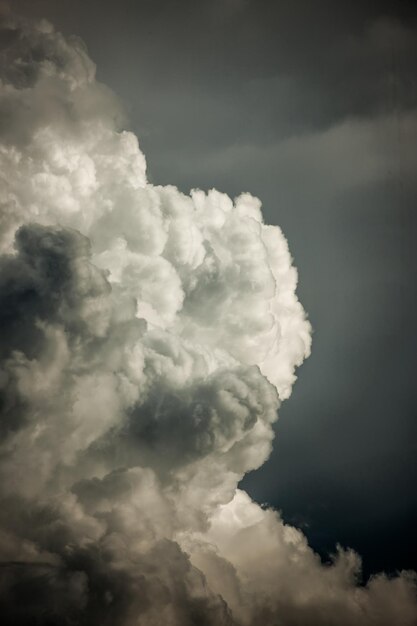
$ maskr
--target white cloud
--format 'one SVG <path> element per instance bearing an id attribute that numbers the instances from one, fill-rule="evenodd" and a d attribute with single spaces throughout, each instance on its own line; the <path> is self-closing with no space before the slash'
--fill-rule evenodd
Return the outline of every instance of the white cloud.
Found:
<path id="1" fill-rule="evenodd" d="M 412 576 L 404 573 L 391 581 L 379 576 L 363 588 L 357 586 L 358 556 L 341 550 L 332 566 L 323 566 L 298 530 L 284 525 L 278 515 L 255 504 L 236 487 L 244 473 L 261 465 L 269 455 L 279 403 L 290 395 L 296 368 L 310 352 L 310 326 L 295 293 L 297 276 L 281 229 L 263 224 L 259 200 L 246 193 L 234 200 L 214 190 L 183 195 L 175 187 L 158 187 L 146 183 L 145 161 L 134 135 L 118 128 L 119 107 L 114 96 L 94 79 L 94 66 L 79 41 L 67 41 L 46 24 L 32 25 L 7 18 L 1 62 L 0 108 L 9 118 L 0 135 L 2 227 L 0 274 L 2 437 L 0 464 L 1 489 L 0 538 L 5 576 L 0 589 L 0 603 L 10 624 L 68 620 L 76 624 L 158 625 L 213 624 L 412 624 L 417 613 Z"/>

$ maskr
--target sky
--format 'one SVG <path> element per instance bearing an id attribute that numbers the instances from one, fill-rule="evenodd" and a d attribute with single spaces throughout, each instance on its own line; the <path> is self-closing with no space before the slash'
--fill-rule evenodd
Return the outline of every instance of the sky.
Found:
<path id="1" fill-rule="evenodd" d="M 66 36 L 74 34 L 82 39 L 97 68 L 97 79 L 111 89 L 124 104 L 111 107 L 94 94 L 98 114 L 135 133 L 146 159 L 148 180 L 155 185 L 176 185 L 181 191 L 217 189 L 233 198 L 246 191 L 261 199 L 264 222 L 282 227 L 299 275 L 297 293 L 312 326 L 312 353 L 301 368 L 290 399 L 280 406 L 272 453 L 263 466 L 248 472 L 239 484 L 256 501 L 280 510 L 283 520 L 302 530 L 314 550 L 326 560 L 338 543 L 361 554 L 365 574 L 415 568 L 415 525 L 417 520 L 415 395 L 414 382 L 416 343 L 415 231 L 417 107 L 416 75 L 417 51 L 417 15 L 412 2 L 333 3 L 244 1 L 174 2 L 15 0 L 12 7 L 26 17 L 46 17 Z M 105 270 L 112 261 L 104 248 L 107 235 L 97 235 L 97 245 L 88 225 L 74 220 L 68 224 L 91 238 Z M 218 343 L 228 345 L 234 359 L 251 350 L 246 334 L 238 341 L 230 327 Z M 158 434 L 150 423 L 146 427 L 175 466 L 177 451 L 166 452 L 171 432 Z M 25 128 L 22 118 L 1 131 L 16 136 Z M 84 99 L 75 113 L 93 115 Z M 152 397 L 141 411 L 141 419 L 152 411 Z M 169 303 L 160 303 L 159 314 L 169 316 Z M 201 322 L 197 299 L 191 315 Z M 174 279 L 159 269 L 161 281 Z M 100 234 L 112 228 L 99 222 Z M 48 112 L 47 97 L 38 100 Z M 199 387 L 198 393 L 205 397 L 208 389 Z"/>

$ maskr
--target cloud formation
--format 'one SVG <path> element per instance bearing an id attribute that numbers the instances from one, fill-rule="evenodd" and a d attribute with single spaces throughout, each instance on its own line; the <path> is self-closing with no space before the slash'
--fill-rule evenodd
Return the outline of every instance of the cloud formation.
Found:
<path id="1" fill-rule="evenodd" d="M 1 358 L 0 541 L 1 563 L 0 606 L 8 624 L 201 625 L 369 625 L 414 624 L 417 616 L 414 574 L 403 572 L 390 581 L 382 574 L 360 587 L 360 558 L 352 552 L 340 549 L 327 566 L 312 552 L 301 532 L 283 523 L 276 511 L 262 509 L 237 487 L 241 477 L 268 459 L 279 402 L 289 397 L 298 367 L 310 351 L 310 326 L 295 293 L 297 276 L 281 229 L 263 224 L 259 200 L 246 193 L 233 200 L 218 191 L 193 190 L 188 197 L 173 187 L 148 184 L 145 160 L 134 134 L 121 130 L 123 114 L 115 96 L 95 79 L 95 68 L 80 40 L 64 38 L 45 22 L 29 23 L 5 13 L 0 34 L 0 202 L 1 206 L 0 275 Z"/>

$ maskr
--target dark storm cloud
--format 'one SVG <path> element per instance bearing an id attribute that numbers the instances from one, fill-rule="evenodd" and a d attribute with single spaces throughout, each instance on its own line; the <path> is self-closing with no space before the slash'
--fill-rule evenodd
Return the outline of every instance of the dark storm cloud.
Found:
<path id="1" fill-rule="evenodd" d="M 311 128 L 325 127 L 345 117 L 374 114 L 395 108 L 410 108 L 416 105 L 415 72 L 417 49 L 415 38 L 416 17 L 411 3 L 344 3 L 337 6 L 329 2 L 181 2 L 124 2 L 121 7 L 112 2 L 46 3 L 30 10 L 41 14 L 45 10 L 70 30 L 76 14 L 94 54 L 104 55 L 97 34 L 108 39 L 113 55 L 100 70 L 129 95 L 128 99 L 144 118 L 152 120 L 150 108 L 156 105 L 161 112 L 156 118 L 163 126 L 165 146 L 176 141 L 222 145 L 235 141 L 266 141 Z M 124 58 L 134 59 L 132 67 L 118 71 L 124 64 Z M 175 116 L 178 129 L 173 137 L 174 127 L 169 121 Z M 158 141 L 157 128 L 152 128 L 153 142 Z M 139 90 L 132 89 L 132 80 L 141 85 Z"/>
<path id="2" fill-rule="evenodd" d="M 133 560 L 129 555 L 130 548 L 117 537 L 117 525 L 114 531 L 113 543 L 80 546 L 76 532 L 64 519 L 58 505 L 38 507 L 31 502 L 10 499 L 2 501 L 2 509 L 7 515 L 2 514 L 3 532 L 9 525 L 17 538 L 20 534 L 27 540 L 34 541 L 40 550 L 60 556 L 48 562 L 20 560 L 0 562 L 0 607 L 4 623 L 20 625 L 62 623 L 85 625 L 96 624 L 110 625 L 148 623 L 146 615 L 156 609 L 160 615 L 172 614 L 172 623 L 184 625 L 231 626 L 235 623 L 224 601 L 204 590 L 205 582 L 202 574 L 192 566 L 189 559 L 175 542 L 164 540 L 157 542 L 147 553 Z M 192 597 L 190 586 L 200 587 L 200 596 Z M 114 554 L 117 549 L 119 564 L 114 563 Z M 120 568 L 120 558 L 125 560 L 124 567 Z M 110 526 L 113 520 L 107 519 Z"/>

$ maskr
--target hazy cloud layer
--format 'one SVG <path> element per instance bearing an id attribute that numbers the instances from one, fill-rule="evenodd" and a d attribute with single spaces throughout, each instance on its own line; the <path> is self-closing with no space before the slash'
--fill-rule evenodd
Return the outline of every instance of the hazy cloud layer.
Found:
<path id="1" fill-rule="evenodd" d="M 121 113 L 115 97 L 95 79 L 95 68 L 78 39 L 66 40 L 45 22 L 31 24 L 5 14 L 2 22 L 0 69 L 0 113 L 5 122 L 0 129 L 1 214 L 0 307 L 2 328 L 1 357 L 0 543 L 1 557 L 0 607 L 7 624 L 19 624 L 204 625 L 369 625 L 414 624 L 417 616 L 414 575 L 405 571 L 390 581 L 382 574 L 359 587 L 360 559 L 354 552 L 342 550 L 324 567 L 299 531 L 284 524 L 276 512 L 260 508 L 236 486 L 245 473 L 260 466 L 269 455 L 278 405 L 290 395 L 296 368 L 310 352 L 310 326 L 295 295 L 297 277 L 282 231 L 263 223 L 259 200 L 246 193 L 233 200 L 215 190 L 184 195 L 175 188 L 147 184 L 145 160 L 132 133 L 120 130 Z"/>

